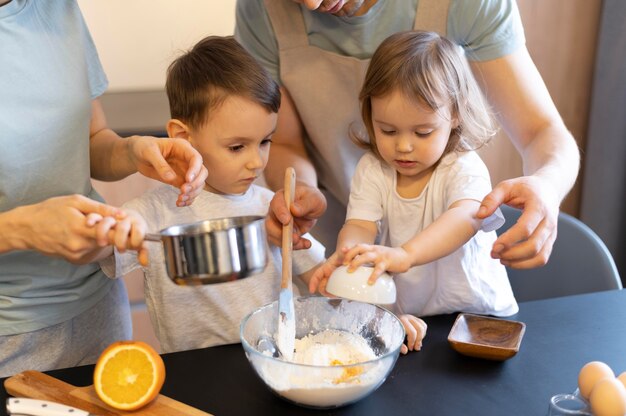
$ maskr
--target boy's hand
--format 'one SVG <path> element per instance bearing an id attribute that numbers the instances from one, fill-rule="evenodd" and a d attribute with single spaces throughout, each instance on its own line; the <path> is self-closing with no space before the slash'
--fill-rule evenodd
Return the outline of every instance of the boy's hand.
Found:
<path id="1" fill-rule="evenodd" d="M 406 314 L 398 316 L 403 325 L 407 336 L 407 345 L 403 344 L 401 348 L 401 353 L 405 354 L 409 351 L 417 351 L 421 350 L 422 343 L 427 331 L 427 324 L 421 319 L 412 315 Z"/>
<path id="2" fill-rule="evenodd" d="M 312 295 L 317 291 L 324 296 L 333 297 L 325 289 L 329 278 L 333 271 L 338 267 L 342 265 L 342 256 L 336 252 L 330 257 L 319 267 L 317 269 L 312 276 L 309 282 L 309 290 Z"/>
<path id="3" fill-rule="evenodd" d="M 148 266 L 148 251 L 144 241 L 147 226 L 144 219 L 137 213 L 131 210 L 125 210 L 126 216 L 122 219 L 110 217 L 103 217 L 97 214 L 91 214 L 87 216 L 86 222 L 88 227 L 95 227 L 97 244 L 101 247 L 112 245 L 121 253 L 127 250 L 136 250 L 139 263 L 144 266 Z"/>
<path id="4" fill-rule="evenodd" d="M 384 272 L 388 271 L 392 273 L 402 273 L 407 271 L 411 266 L 411 261 L 407 252 L 402 247 L 392 248 L 380 245 L 362 244 L 358 244 L 351 248 L 343 248 L 344 256 L 344 260 L 343 264 L 348 266 L 348 271 L 351 272 L 365 264 L 374 264 L 374 269 L 368 281 L 371 286 Z"/>
<path id="5" fill-rule="evenodd" d="M 145 176 L 178 187 L 180 191 L 176 206 L 189 206 L 203 189 L 208 172 L 203 163 L 201 155 L 195 150 L 187 140 L 176 138 L 158 138 L 146 136 L 134 136 L 127 139 L 130 147 L 130 156 L 138 171 Z"/>

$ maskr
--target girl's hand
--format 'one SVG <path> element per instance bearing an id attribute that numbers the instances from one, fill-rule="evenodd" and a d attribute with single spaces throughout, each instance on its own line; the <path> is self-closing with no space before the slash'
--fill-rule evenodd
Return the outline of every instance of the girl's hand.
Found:
<path id="1" fill-rule="evenodd" d="M 417 351 L 421 350 L 422 343 L 427 331 L 427 324 L 421 319 L 412 315 L 406 314 L 398 316 L 403 325 L 407 336 L 407 345 L 403 344 L 401 348 L 401 353 L 405 354 L 409 351 Z"/>
<path id="2" fill-rule="evenodd" d="M 312 295 L 317 291 L 324 296 L 333 297 L 325 289 L 329 278 L 333 271 L 338 267 L 342 265 L 343 256 L 340 253 L 336 252 L 313 273 L 309 283 L 309 290 Z"/>
<path id="3" fill-rule="evenodd" d="M 96 235 L 96 241 L 100 247 L 105 247 L 112 244 L 121 254 L 127 250 L 133 250 L 137 251 L 137 257 L 140 264 L 144 266 L 148 266 L 148 251 L 144 241 L 147 226 L 144 219 L 137 212 L 130 210 L 125 210 L 126 216 L 120 220 L 109 216 L 103 217 L 97 214 L 91 214 L 87 216 L 86 222 L 88 227 L 95 227 Z"/>
<path id="4" fill-rule="evenodd" d="M 178 187 L 180 192 L 177 202 L 177 206 L 189 206 L 203 189 L 208 172 L 203 163 L 201 155 L 195 150 L 187 140 L 176 138 L 159 138 L 144 136 L 133 136 L 128 139 L 129 147 L 129 154 L 132 162 L 140 173 L 147 177 Z"/>
<path id="5" fill-rule="evenodd" d="M 343 264 L 348 266 L 348 271 L 351 272 L 357 268 L 365 264 L 374 264 L 374 269 L 368 281 L 371 286 L 384 272 L 388 271 L 392 273 L 402 273 L 407 271 L 411 266 L 411 261 L 408 253 L 402 247 L 392 248 L 378 245 L 364 244 L 358 244 L 351 248 L 342 248 L 344 260 Z"/>

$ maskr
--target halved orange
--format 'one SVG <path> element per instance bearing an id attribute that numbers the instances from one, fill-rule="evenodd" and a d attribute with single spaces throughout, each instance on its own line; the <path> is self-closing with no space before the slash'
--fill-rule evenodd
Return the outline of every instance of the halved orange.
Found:
<path id="1" fill-rule="evenodd" d="M 148 344 L 138 341 L 120 341 L 112 344 L 103 351 L 98 360 L 94 372 L 94 388 L 99 398 L 108 405 L 114 408 L 122 410 L 136 410 L 148 404 L 158 396 L 165 379 L 165 367 L 162 359 L 156 351 Z"/>

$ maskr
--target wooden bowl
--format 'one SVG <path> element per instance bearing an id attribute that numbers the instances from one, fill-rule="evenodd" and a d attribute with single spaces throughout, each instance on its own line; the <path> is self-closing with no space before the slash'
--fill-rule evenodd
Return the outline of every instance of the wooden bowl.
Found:
<path id="1" fill-rule="evenodd" d="M 518 352 L 525 330 L 525 324 L 521 322 L 477 315 L 464 313 L 460 313 L 457 317 L 448 337 L 448 341 L 454 350 L 464 355 L 491 360 L 503 361 L 512 357 Z"/>

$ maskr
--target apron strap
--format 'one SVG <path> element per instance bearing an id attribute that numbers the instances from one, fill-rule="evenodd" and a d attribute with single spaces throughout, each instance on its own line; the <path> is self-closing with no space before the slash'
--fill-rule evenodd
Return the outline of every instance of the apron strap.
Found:
<path id="1" fill-rule="evenodd" d="M 414 26 L 414 30 L 426 30 L 436 32 L 442 36 L 446 36 L 447 32 L 447 24 L 448 12 L 450 0 L 418 0 L 418 9 L 417 7 Z M 266 0 L 267 4 L 270 0 Z"/>
<path id="2" fill-rule="evenodd" d="M 298 3 L 292 1 L 278 0 L 264 0 L 265 7 L 274 30 L 279 49 L 280 51 L 302 46 L 307 46 L 309 43 L 303 17 Z"/>

